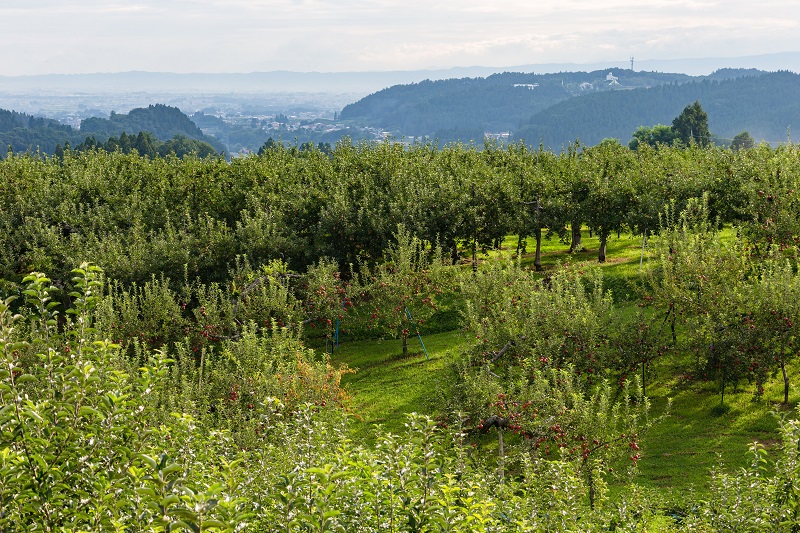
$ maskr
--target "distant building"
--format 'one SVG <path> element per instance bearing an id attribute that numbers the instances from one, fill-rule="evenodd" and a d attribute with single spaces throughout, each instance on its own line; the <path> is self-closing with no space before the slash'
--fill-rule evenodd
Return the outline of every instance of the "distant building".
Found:
<path id="1" fill-rule="evenodd" d="M 609 72 L 606 77 L 606 80 L 609 81 L 609 85 L 613 86 L 615 85 L 619 85 L 618 79 L 620 79 L 618 77 L 614 76 L 612 72 Z"/>

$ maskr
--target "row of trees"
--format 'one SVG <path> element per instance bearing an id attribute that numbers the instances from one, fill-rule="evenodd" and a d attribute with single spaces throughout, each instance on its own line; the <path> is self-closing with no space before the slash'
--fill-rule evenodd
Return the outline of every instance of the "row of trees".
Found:
<path id="1" fill-rule="evenodd" d="M 608 478 L 615 476 L 620 455 L 635 463 L 641 458 L 640 445 L 654 419 L 648 412 L 647 387 L 664 368 L 683 386 L 703 385 L 719 393 L 721 413 L 726 410 L 726 395 L 748 382 L 755 400 L 762 398 L 767 382 L 777 376 L 782 381 L 784 406 L 789 407 L 790 370 L 798 360 L 800 283 L 796 252 L 788 255 L 777 250 L 767 255 L 757 253 L 742 238 L 726 239 L 710 221 L 706 197 L 691 200 L 679 216 L 667 208 L 660 231 L 651 242 L 649 260 L 642 273 L 639 286 L 640 303 L 633 314 L 630 304 L 619 306 L 604 285 L 601 270 L 595 266 L 567 264 L 542 278 L 533 276 L 516 261 L 491 263 L 462 278 L 459 295 L 463 300 L 464 326 L 472 345 L 458 366 L 449 397 L 448 412 L 456 412 L 480 431 L 497 433 L 500 468 L 516 468 L 525 457 L 570 458 L 591 503 Z"/>
<path id="2" fill-rule="evenodd" d="M 104 142 L 100 142 L 93 136 L 86 137 L 83 141 L 74 148 L 75 152 L 102 150 L 111 153 L 119 151 L 124 154 L 135 153 L 144 157 L 154 158 L 159 157 L 166 157 L 171 154 L 180 158 L 190 155 L 202 158 L 218 155 L 216 150 L 207 142 L 181 135 L 177 135 L 171 139 L 165 141 L 161 141 L 149 132 L 141 131 L 137 134 L 132 136 L 123 131 L 119 136 L 111 136 Z M 65 147 L 57 145 L 54 156 L 62 160 L 66 151 L 72 151 L 68 143 Z"/>
<path id="3" fill-rule="evenodd" d="M 651 127 L 641 126 L 633 133 L 633 137 L 629 143 L 629 147 L 635 150 L 642 144 L 647 144 L 654 147 L 661 145 L 673 145 L 680 142 L 684 147 L 694 143 L 704 146 L 708 146 L 713 142 L 720 143 L 721 141 L 713 137 L 709 129 L 707 115 L 700 105 L 699 100 L 687 106 L 673 121 L 671 126 L 660 124 Z M 733 150 L 748 149 L 755 147 L 755 142 L 749 132 L 743 131 L 734 136 L 729 143 L 723 142 Z"/>
<path id="4" fill-rule="evenodd" d="M 277 145 L 257 156 L 234 160 L 185 158 L 147 158 L 134 154 L 65 151 L 63 158 L 12 155 L 0 163 L 0 226 L 4 240 L 0 255 L 0 277 L 11 280 L 30 270 L 50 271 L 58 279 L 67 280 L 70 267 L 84 257 L 104 265 L 110 277 L 124 283 L 147 281 L 152 274 L 173 280 L 201 278 L 204 282 L 222 281 L 238 255 L 255 265 L 279 258 L 297 272 L 327 256 L 343 267 L 380 261 L 400 223 L 422 240 L 437 243 L 454 259 L 473 259 L 480 250 L 493 248 L 508 234 L 535 237 L 537 251 L 543 239 L 556 236 L 571 250 L 581 249 L 581 230 L 587 228 L 601 238 L 597 259 L 605 261 L 607 240 L 626 231 L 647 237 L 657 230 L 663 206 L 672 201 L 678 210 L 706 190 L 712 219 L 720 224 L 736 222 L 760 253 L 776 247 L 796 247 L 798 217 L 797 148 L 791 145 L 773 149 L 766 146 L 736 152 L 714 148 L 641 148 L 635 152 L 612 142 L 589 148 L 574 147 L 560 154 L 532 149 L 524 145 L 438 148 L 428 145 L 403 146 L 387 142 L 375 145 L 340 144 L 328 155 L 316 149 L 300 150 Z"/>
<path id="5" fill-rule="evenodd" d="M 708 222 L 702 201 L 693 201 L 672 226 L 665 226 L 658 235 L 641 278 L 639 311 L 631 318 L 628 306 L 621 308 L 613 301 L 598 269 L 566 265 L 543 279 L 534 277 L 517 263 L 496 264 L 480 270 L 461 285 L 466 330 L 475 338 L 468 367 L 486 369 L 469 373 L 494 382 L 494 387 L 524 390 L 515 380 L 532 380 L 531 374 L 545 369 L 570 367 L 572 373 L 589 383 L 613 377 L 621 383 L 639 375 L 643 388 L 658 361 L 669 358 L 671 366 L 683 368 L 685 382 L 716 382 L 723 404 L 726 393 L 746 381 L 753 385 L 754 396 L 761 397 L 766 381 L 779 374 L 783 382 L 783 402 L 788 405 L 790 388 L 787 366 L 798 357 L 800 278 L 796 271 L 796 259 L 777 253 L 757 259 L 741 240 L 728 242 Z M 486 396 L 473 391 L 463 397 L 470 412 L 480 410 L 474 399 L 486 407 Z"/>
<path id="6" fill-rule="evenodd" d="M 684 146 L 694 143 L 704 146 L 710 145 L 712 141 L 712 136 L 709 130 L 707 113 L 702 108 L 698 100 L 687 106 L 672 122 L 671 126 L 658 125 L 651 127 L 641 126 L 633 133 L 633 137 L 629 144 L 630 149 L 637 149 L 640 144 L 648 144 L 655 147 L 661 144 L 670 145 L 680 141 Z"/>

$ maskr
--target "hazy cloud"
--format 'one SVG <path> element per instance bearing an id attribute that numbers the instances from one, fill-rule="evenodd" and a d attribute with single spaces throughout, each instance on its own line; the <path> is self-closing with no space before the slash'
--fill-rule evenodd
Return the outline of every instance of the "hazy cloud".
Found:
<path id="1" fill-rule="evenodd" d="M 795 50 L 800 4 L 768 0 L 764 2 L 700 0 L 557 0 L 488 2 L 484 0 L 331 1 L 327 0 L 144 0 L 112 2 L 89 0 L 76 3 L 48 0 L 6 0 L 0 3 L 0 48 L 14 52 L 4 54 L 1 74 L 12 75 L 55 72 L 63 73 L 139 70 L 185 72 L 240 72 L 281 69 L 308 71 L 386 70 L 478 65 L 500 66 L 550 62 L 621 61 L 632 55 L 642 59 L 747 55 Z"/>

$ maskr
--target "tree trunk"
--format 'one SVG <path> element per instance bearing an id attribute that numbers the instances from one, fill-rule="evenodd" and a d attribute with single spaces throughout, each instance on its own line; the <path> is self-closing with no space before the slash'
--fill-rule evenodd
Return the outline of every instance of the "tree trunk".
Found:
<path id="1" fill-rule="evenodd" d="M 455 239 L 450 239 L 448 245 L 450 249 L 452 262 L 454 265 L 458 264 L 460 258 L 457 244 Z"/>
<path id="2" fill-rule="evenodd" d="M 598 254 L 598 262 L 602 263 L 606 261 L 606 256 L 607 238 L 608 238 L 607 234 L 603 233 L 604 234 L 600 234 L 600 244 Z"/>
<path id="3" fill-rule="evenodd" d="M 407 356 L 408 351 L 407 340 L 407 333 L 404 332 L 402 335 L 402 354 L 403 356 Z"/>
<path id="4" fill-rule="evenodd" d="M 477 271 L 477 237 L 473 237 L 472 244 L 472 269 L 474 275 Z"/>
<path id="5" fill-rule="evenodd" d="M 643 260 L 647 238 L 647 230 L 645 229 L 643 233 L 642 242 L 642 248 L 640 258 L 639 272 L 641 273 L 642 268 L 643 264 Z"/>
<path id="6" fill-rule="evenodd" d="M 499 475 L 501 483 L 503 482 L 504 478 L 505 463 L 504 446 L 503 433 L 503 429 L 498 425 L 497 429 L 498 435 L 498 445 Z"/>
<path id="7" fill-rule="evenodd" d="M 788 406 L 789 400 L 789 379 L 785 365 L 785 361 L 781 360 L 781 366 L 782 374 L 784 382 L 784 399 L 783 403 Z"/>
<path id="8" fill-rule="evenodd" d="M 644 357 L 642 360 L 642 397 L 646 397 L 646 361 Z"/>
<path id="9" fill-rule="evenodd" d="M 536 271 L 542 271 L 541 255 L 541 251 L 542 231 L 541 227 L 537 227 L 535 231 L 535 238 L 536 242 L 535 255 L 534 265 Z"/>
<path id="10" fill-rule="evenodd" d="M 477 234 L 478 230 L 477 223 L 477 213 L 473 214 L 472 243 L 472 268 L 473 274 L 477 274 L 477 259 L 476 255 L 477 247 Z M 473 182 L 471 189 L 472 204 L 475 209 L 477 209 L 476 200 L 475 185 Z"/>
<path id="11" fill-rule="evenodd" d="M 570 254 L 582 250 L 582 240 L 581 227 L 579 223 L 573 222 L 571 226 L 571 235 Z"/>
<path id="12" fill-rule="evenodd" d="M 671 325 L 670 323 L 673 345 L 677 345 L 676 324 L 676 315 L 674 306 L 673 302 L 670 307 L 671 319 Z"/>

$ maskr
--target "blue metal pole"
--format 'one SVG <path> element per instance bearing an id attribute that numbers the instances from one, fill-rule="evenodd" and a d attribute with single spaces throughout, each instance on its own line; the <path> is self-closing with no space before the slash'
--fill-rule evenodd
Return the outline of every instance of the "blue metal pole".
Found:
<path id="1" fill-rule="evenodd" d="M 424 352 L 426 356 L 426 360 L 430 360 L 429 355 L 423 341 L 418 329 L 417 325 L 407 306 L 405 309 L 408 317 L 414 326 L 417 335 L 420 343 Z"/>

